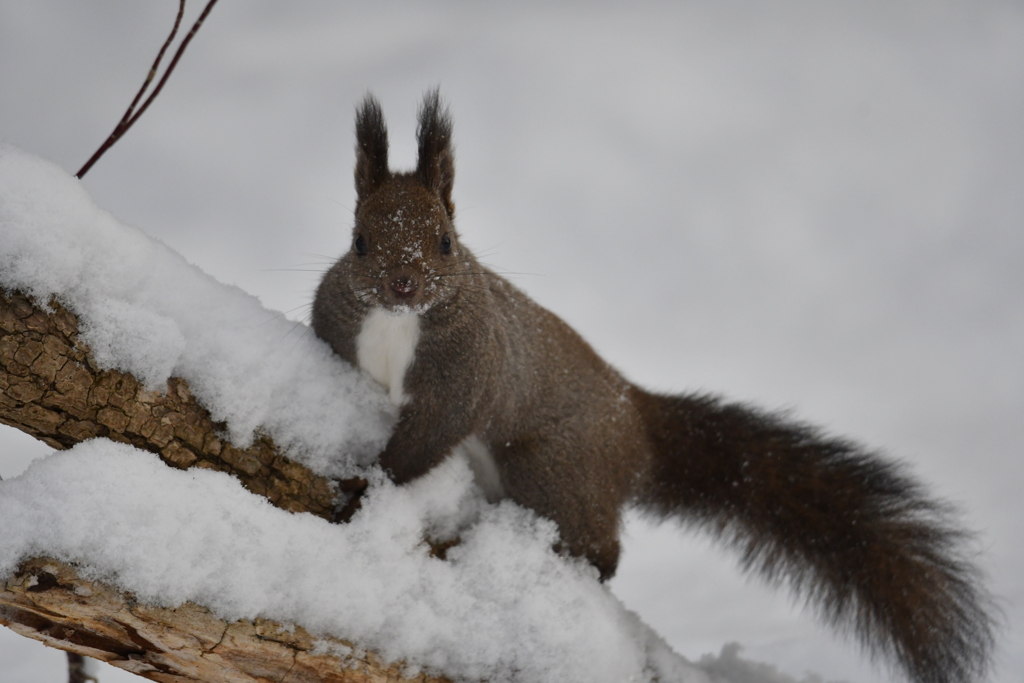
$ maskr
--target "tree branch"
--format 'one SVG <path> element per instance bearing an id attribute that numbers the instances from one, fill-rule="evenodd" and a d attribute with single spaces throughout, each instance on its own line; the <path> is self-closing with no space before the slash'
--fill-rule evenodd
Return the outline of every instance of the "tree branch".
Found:
<path id="1" fill-rule="evenodd" d="M 17 428 L 60 450 L 99 435 L 159 454 L 166 463 L 177 468 L 201 467 L 234 473 L 248 490 L 267 497 L 277 506 L 295 512 L 306 511 L 330 520 L 335 498 L 333 482 L 284 457 L 268 437 L 258 437 L 248 449 L 240 449 L 221 439 L 225 425 L 213 422 L 207 410 L 194 400 L 184 380 L 172 377 L 164 394 L 146 390 L 132 375 L 114 370 L 100 370 L 79 338 L 77 317 L 54 301 L 49 312 L 19 293 L 0 294 L 0 422 Z"/>
<path id="2" fill-rule="evenodd" d="M 149 106 L 161 90 L 176 66 L 185 49 L 205 20 L 217 0 L 210 0 L 180 45 L 173 58 L 156 87 L 137 112 L 133 110 L 149 86 L 158 70 L 164 54 L 176 35 L 184 13 L 185 0 L 179 0 L 179 8 L 173 28 L 158 54 L 141 88 L 111 134 L 76 174 L 76 178 L 82 178 L 103 154 L 118 141 L 121 136 L 127 131 Z"/>
<path id="3" fill-rule="evenodd" d="M 217 436 L 224 430 L 192 396 L 184 379 L 172 378 L 165 394 L 146 390 L 127 372 L 99 370 L 79 336 L 77 316 L 53 300 L 46 309 L 19 293 L 0 293 L 0 422 L 20 429 L 60 450 L 89 438 L 101 436 L 159 454 L 168 465 L 179 468 L 200 467 L 233 473 L 251 492 L 266 496 L 274 505 L 295 512 L 304 511 L 331 519 L 336 489 L 331 481 L 282 456 L 270 438 L 260 436 L 249 449 L 239 449 Z M 156 681 L 182 683 L 186 681 L 249 683 L 268 681 L 292 683 L 357 683 L 406 681 L 395 667 L 385 667 L 372 653 L 364 656 L 325 654 L 301 627 L 286 627 L 267 621 L 225 623 L 193 603 L 171 610 L 139 605 L 132 596 L 81 578 L 73 567 L 46 558 L 29 560 L 0 587 L 0 622 L 21 634 L 66 651 L 100 659 Z M 338 641 L 323 640 L 331 647 L 354 649 Z M 358 490 L 360 479 L 346 482 Z"/>
<path id="4" fill-rule="evenodd" d="M 404 677 L 400 666 L 386 666 L 375 656 L 338 639 L 315 638 L 299 626 L 286 626 L 264 619 L 225 622 L 192 602 L 173 609 L 141 605 L 130 596 L 80 577 L 72 566 L 44 558 L 37 558 L 24 563 L 0 588 L 0 623 L 26 636 L 56 648 L 102 660 L 120 668 L 161 683 L 182 683 L 199 681 L 229 683 L 444 683 L 444 679 L 425 676 Z"/>

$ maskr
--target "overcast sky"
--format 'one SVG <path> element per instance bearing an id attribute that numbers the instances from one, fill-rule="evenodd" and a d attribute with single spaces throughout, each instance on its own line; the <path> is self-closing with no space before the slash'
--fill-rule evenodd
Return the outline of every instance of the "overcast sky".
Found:
<path id="1" fill-rule="evenodd" d="M 424 90 L 439 83 L 455 118 L 457 223 L 464 241 L 548 308 L 565 318 L 631 379 L 659 391 L 706 389 L 794 414 L 904 458 L 938 495 L 956 502 L 979 535 L 980 558 L 1008 615 L 996 682 L 1019 681 L 1024 667 L 1024 462 L 1024 8 L 1013 2 L 424 3 L 220 1 L 151 110 L 88 174 L 83 183 L 102 207 L 172 247 L 222 281 L 235 284 L 301 321 L 320 271 L 348 245 L 352 205 L 352 110 L 369 89 L 381 98 L 391 133 L 393 168 L 413 165 L 415 112 Z M 0 139 L 76 171 L 108 134 L 134 95 L 174 18 L 174 1 L 0 3 Z M 632 524 L 615 592 L 689 658 L 738 640 L 749 658 L 774 663 L 797 677 L 807 670 L 859 682 L 888 680 L 786 597 L 738 575 L 732 556 L 688 532 Z M 11 477 L 45 449 L 7 428 L 0 433 L 0 476 Z M 0 671 L 19 643 L 0 639 Z M 39 672 L 11 683 L 51 680 Z"/>

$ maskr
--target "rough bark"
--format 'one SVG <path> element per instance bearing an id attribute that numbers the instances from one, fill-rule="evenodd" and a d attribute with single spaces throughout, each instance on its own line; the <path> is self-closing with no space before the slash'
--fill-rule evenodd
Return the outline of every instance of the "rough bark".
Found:
<path id="1" fill-rule="evenodd" d="M 314 637 L 299 626 L 287 627 L 265 619 L 224 622 L 199 605 L 188 603 L 173 610 L 139 604 L 132 597 L 80 577 L 73 567 L 43 557 L 28 561 L 0 587 L 0 622 L 21 634 L 57 648 L 106 661 L 115 666 L 161 683 L 180 683 L 200 681 L 223 683 L 302 683 L 440 683 L 444 680 L 421 675 L 406 678 L 399 666 L 387 666 L 371 653 L 362 652 L 346 641 Z"/>
<path id="2" fill-rule="evenodd" d="M 248 449 L 239 449 L 218 436 L 225 431 L 192 396 L 184 379 L 171 378 L 165 393 L 148 391 L 129 373 L 99 369 L 79 337 L 76 315 L 54 301 L 45 308 L 19 293 L 0 293 L 0 422 L 16 427 L 60 450 L 89 438 L 102 436 L 156 453 L 171 467 L 206 467 L 234 474 L 250 491 L 267 497 L 274 505 L 295 512 L 310 512 L 329 519 L 334 509 L 333 483 L 282 456 L 269 438 L 259 437 Z M 428 679 L 401 677 L 399 668 L 383 666 L 372 653 L 363 653 L 341 641 L 316 641 L 300 627 L 287 627 L 264 620 L 225 623 L 200 606 L 188 604 L 172 610 L 146 606 L 112 588 L 81 579 L 74 568 L 48 559 L 30 559 L 0 589 L 0 623 L 50 646 L 96 658 L 159 682 L 189 682 L 355 683 Z M 348 656 L 324 652 L 351 652 Z"/>
<path id="3" fill-rule="evenodd" d="M 281 455 L 269 438 L 259 437 L 248 449 L 240 449 L 223 440 L 224 425 L 213 422 L 207 410 L 196 402 L 184 380 L 172 377 L 164 394 L 146 390 L 132 375 L 115 370 L 100 370 L 79 338 L 77 317 L 57 302 L 51 302 L 48 310 L 18 293 L 0 293 L 0 422 L 20 429 L 59 450 L 99 435 L 159 454 L 166 463 L 176 468 L 201 467 L 234 473 L 248 490 L 267 497 L 277 506 L 294 512 L 305 511 L 330 519 L 335 495 L 331 482 Z"/>

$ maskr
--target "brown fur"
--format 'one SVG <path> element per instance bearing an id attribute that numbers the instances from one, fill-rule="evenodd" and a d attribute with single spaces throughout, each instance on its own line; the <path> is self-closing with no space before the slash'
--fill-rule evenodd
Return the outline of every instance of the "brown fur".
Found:
<path id="1" fill-rule="evenodd" d="M 913 681 L 936 683 L 976 680 L 985 673 L 993 638 L 987 598 L 973 566 L 963 557 L 964 534 L 952 523 L 946 507 L 930 499 L 900 467 L 849 442 L 825 436 L 813 428 L 707 396 L 659 397 L 632 385 L 605 363 L 573 329 L 477 261 L 460 241 L 453 225 L 451 123 L 435 91 L 428 94 L 420 113 L 418 167 L 413 174 L 391 174 L 387 162 L 387 135 L 379 104 L 369 95 L 357 115 L 356 209 L 352 248 L 326 273 L 313 302 L 313 328 L 341 357 L 356 364 L 356 339 L 365 318 L 373 308 L 419 311 L 420 337 L 403 383 L 409 397 L 380 462 L 398 484 L 413 480 L 437 465 L 467 436 L 478 435 L 492 452 L 506 495 L 557 523 L 565 549 L 592 562 L 606 579 L 614 573 L 618 561 L 621 509 L 630 503 L 662 517 L 673 517 L 708 529 L 740 551 L 744 568 L 760 571 L 771 583 L 789 582 L 837 626 L 851 626 L 873 651 L 893 655 Z"/>

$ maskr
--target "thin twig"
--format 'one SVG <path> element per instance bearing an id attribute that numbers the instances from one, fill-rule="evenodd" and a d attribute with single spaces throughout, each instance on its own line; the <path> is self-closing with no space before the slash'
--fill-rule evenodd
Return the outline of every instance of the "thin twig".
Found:
<path id="1" fill-rule="evenodd" d="M 137 104 L 149 86 L 159 69 L 160 64 L 165 53 L 176 35 L 181 23 L 185 8 L 186 0 L 179 0 L 179 9 L 172 30 L 159 52 L 148 74 L 144 83 L 128 108 L 118 125 L 119 128 L 128 124 Z"/>
<path id="2" fill-rule="evenodd" d="M 185 49 L 204 21 L 217 0 L 209 0 L 203 11 L 179 46 L 173 58 L 153 91 L 136 113 L 135 107 L 151 83 L 159 68 L 160 62 L 178 30 L 184 12 L 185 0 L 180 0 L 178 13 L 172 30 L 159 52 L 142 87 L 111 134 L 77 173 L 75 177 L 82 178 L 92 166 L 134 123 L 149 106 L 162 89 L 168 78 L 176 66 Z"/>
<path id="3" fill-rule="evenodd" d="M 84 656 L 76 653 L 67 652 L 68 668 L 68 683 L 85 683 L 89 681 L 93 683 L 98 683 L 98 679 L 87 672 Z"/>
<path id="4" fill-rule="evenodd" d="M 171 31 L 158 53 L 150 69 L 144 82 L 123 116 L 113 131 L 103 144 L 93 155 L 76 175 L 80 179 L 110 146 L 114 144 L 130 125 L 135 108 L 156 75 L 164 55 L 176 35 L 181 23 L 185 8 L 186 0 L 179 0 L 179 6 L 176 18 Z"/>

